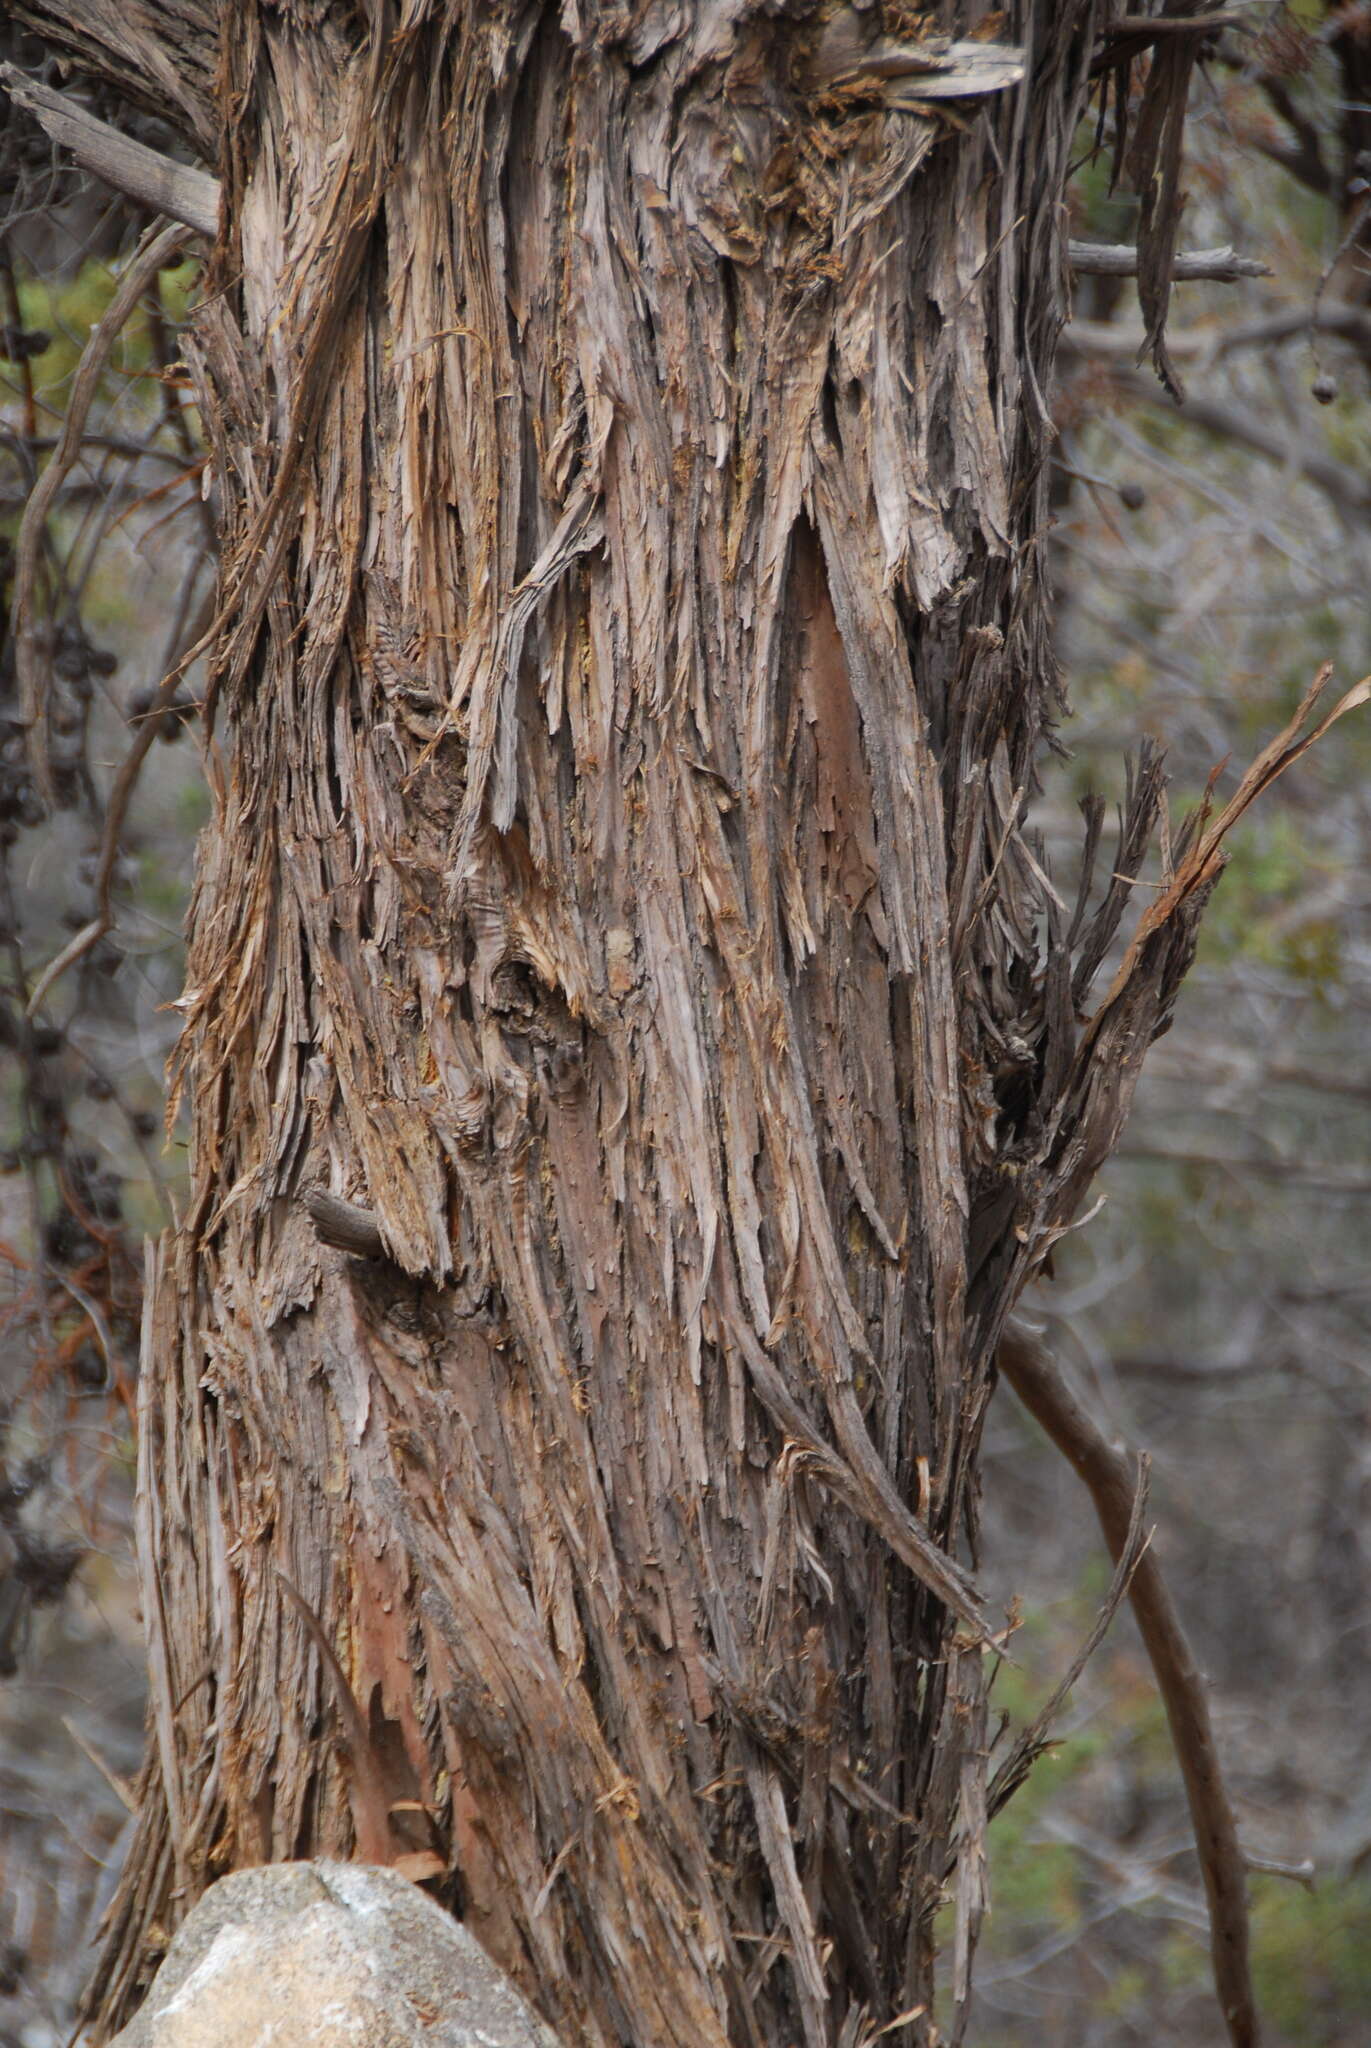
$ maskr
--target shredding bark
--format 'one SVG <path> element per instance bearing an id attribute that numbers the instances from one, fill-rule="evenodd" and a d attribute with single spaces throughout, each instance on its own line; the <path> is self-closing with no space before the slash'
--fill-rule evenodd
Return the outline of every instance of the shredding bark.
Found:
<path id="1" fill-rule="evenodd" d="M 1137 764 L 1104 891 L 1060 904 L 1023 822 L 1058 695 L 1043 567 L 1053 358 L 1069 295 L 1062 198 L 1108 6 L 1020 0 L 969 40 L 932 36 L 911 9 L 411 0 L 397 11 L 330 1 L 25 1 L 15 10 L 198 147 L 220 177 L 220 239 L 187 349 L 210 442 L 223 532 L 207 711 L 221 750 L 195 888 L 177 1082 L 191 1109 L 191 1194 L 180 1229 L 150 1260 L 138 1507 L 155 1704 L 139 1824 L 89 2004 L 99 2030 L 134 2009 L 168 1930 L 224 1869 L 363 1847 L 339 1699 L 367 1738 L 366 1833 L 397 1810 L 429 1816 L 439 1895 L 565 2035 L 589 2048 L 934 2040 L 934 1917 L 959 1843 L 955 2002 L 963 2019 L 983 1893 L 985 1625 L 972 1574 L 978 1439 L 1005 1319 L 1119 1135 L 1146 1046 L 1166 1026 L 1217 864 L 1207 856 L 1140 935 L 1093 1019 L 1090 992 L 1127 908 L 1162 794 L 1156 754 Z M 1172 38 L 1157 56 L 1137 158 L 1158 172 L 1138 275 L 1157 360 L 1175 243 L 1177 121 L 1193 44 Z"/>

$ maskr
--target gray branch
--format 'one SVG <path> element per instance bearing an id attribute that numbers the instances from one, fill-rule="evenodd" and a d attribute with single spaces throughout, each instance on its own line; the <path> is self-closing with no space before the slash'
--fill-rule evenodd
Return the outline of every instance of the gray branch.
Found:
<path id="1" fill-rule="evenodd" d="M 1272 275 L 1270 268 L 1258 259 L 1241 256 L 1230 246 L 1178 253 L 1174 261 L 1171 275 L 1176 281 L 1198 280 L 1227 281 Z M 1138 269 L 1138 250 L 1131 244 L 1103 245 L 1073 240 L 1068 242 L 1068 257 L 1072 269 L 1079 274 L 1122 276 L 1136 276 Z"/>
<path id="2" fill-rule="evenodd" d="M 98 119 L 63 94 L 36 81 L 10 63 L 0 64 L 0 81 L 17 104 L 33 114 L 53 142 L 69 151 L 78 164 L 121 192 L 211 239 L 217 234 L 220 186 L 211 174 L 178 163 L 136 141 Z"/>

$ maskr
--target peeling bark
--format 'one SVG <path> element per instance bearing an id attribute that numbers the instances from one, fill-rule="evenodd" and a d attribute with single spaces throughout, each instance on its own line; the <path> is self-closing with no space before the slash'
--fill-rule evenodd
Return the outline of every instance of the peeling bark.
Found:
<path id="1" fill-rule="evenodd" d="M 994 44 L 916 45 L 903 11 L 683 6 L 240 4 L 226 7 L 213 119 L 182 74 L 158 89 L 218 159 L 225 238 L 190 342 L 223 506 L 222 584 L 209 710 L 221 751 L 194 896 L 180 1080 L 192 1107 L 192 1199 L 178 1235 L 152 1257 L 143 1379 L 140 1540 L 152 1645 L 154 1732 L 141 1818 L 90 2009 L 109 2028 L 136 2004 L 161 1937 L 223 1870 L 373 1844 L 387 1796 L 391 1837 L 570 2042 L 847 2048 L 906 2013 L 893 2039 L 931 2042 L 935 1914 L 955 1843 L 966 1851 L 956 1990 L 964 2014 L 985 1815 L 981 1609 L 962 1552 L 974 1540 L 976 1447 L 1004 1318 L 1118 1134 L 1143 1050 L 1170 1010 L 1202 893 L 1178 903 L 1078 1042 L 1078 1017 L 1129 895 L 1123 880 L 1070 919 L 1043 878 L 1021 822 L 1055 692 L 1042 573 L 1048 387 L 1066 292 L 1060 199 L 1090 73 L 1095 7 L 1018 0 Z M 1114 872 L 1136 874 L 1161 787 L 1155 761 L 1140 771 Z"/>

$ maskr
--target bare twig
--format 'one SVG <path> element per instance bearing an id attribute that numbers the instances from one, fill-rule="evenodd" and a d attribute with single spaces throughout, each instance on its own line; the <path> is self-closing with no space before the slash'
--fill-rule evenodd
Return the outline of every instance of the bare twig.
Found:
<path id="1" fill-rule="evenodd" d="M 1297 1863 L 1261 1855 L 1248 1850 L 1245 1855 L 1246 1866 L 1254 1872 L 1281 1877 L 1310 1891 L 1315 1891 L 1316 1869 L 1312 1859 L 1306 1858 Z"/>
<path id="2" fill-rule="evenodd" d="M 38 404 L 32 361 L 25 352 L 17 365 L 22 399 L 25 468 L 30 467 L 36 436 Z M 21 333 L 25 325 L 19 292 L 10 251 L 7 245 L 0 253 L 0 288 L 3 292 L 5 318 Z M 12 438 L 7 430 L 6 439 Z"/>
<path id="3" fill-rule="evenodd" d="M 71 1717 L 65 1715 L 60 1718 L 62 1726 L 76 1746 L 98 1771 L 128 1813 L 137 1814 L 137 1791 L 129 1780 L 114 1770 L 87 1739 Z"/>
<path id="4" fill-rule="evenodd" d="M 1207 1388 L 1229 1384 L 1256 1372 L 1281 1369 L 1285 1362 L 1279 1358 L 1268 1362 L 1248 1354 L 1237 1360 L 1218 1360 L 1205 1356 L 1194 1358 L 1144 1354 L 1121 1353 L 1111 1359 L 1112 1370 L 1121 1378 L 1139 1377 Z"/>
<path id="5" fill-rule="evenodd" d="M 144 761 L 162 727 L 162 715 L 175 703 L 179 684 L 189 663 L 201 649 L 205 625 L 215 609 L 213 589 L 206 594 L 188 631 L 189 650 L 173 662 L 138 719 L 136 735 L 118 771 L 106 805 L 95 877 L 96 916 L 78 931 L 41 972 L 27 1001 L 25 1015 L 31 1019 L 57 982 L 115 926 L 112 891 L 126 816 Z"/>
<path id="6" fill-rule="evenodd" d="M 1157 17 L 1145 14 L 1126 14 L 1115 18 L 1108 24 L 1110 37 L 1137 36 L 1152 40 L 1170 34 L 1208 34 L 1222 27 L 1250 25 L 1243 13 L 1233 10 L 1185 15 L 1176 14 Z"/>
<path id="7" fill-rule="evenodd" d="M 1297 108 L 1287 83 L 1268 72 L 1257 81 L 1269 103 L 1297 139 L 1297 147 L 1280 143 L 1264 137 L 1260 123 L 1250 124 L 1244 139 L 1308 189 L 1325 198 L 1332 198 L 1336 181 L 1323 152 L 1323 138 L 1316 123 L 1309 119 Z"/>
<path id="8" fill-rule="evenodd" d="M 1334 252 L 1322 270 L 1311 304 L 1308 327 L 1311 342 L 1317 363 L 1317 321 L 1322 308 L 1323 299 L 1335 272 L 1345 256 L 1359 244 L 1371 215 L 1371 193 L 1367 193 L 1353 210 L 1351 219 Z"/>
<path id="9" fill-rule="evenodd" d="M 1258 259 L 1241 256 L 1230 245 L 1211 249 L 1177 253 L 1172 276 L 1177 281 L 1207 280 L 1228 282 L 1246 278 L 1271 276 L 1271 268 Z M 1068 258 L 1071 268 L 1079 274 L 1115 276 L 1137 276 L 1139 263 L 1138 249 L 1130 244 L 1096 244 L 1073 239 L 1068 242 Z"/>
<path id="10" fill-rule="evenodd" d="M 1051 1730 L 1062 1705 L 1104 1637 L 1129 1588 L 1149 1541 L 1142 1528 L 1147 1495 L 1149 1461 L 1141 1456 L 1138 1463 L 1127 1536 L 1116 1556 L 1115 1572 L 1109 1591 L 1091 1630 L 1065 1674 L 1033 1721 L 1019 1733 L 1006 1757 L 997 1767 L 987 1793 L 987 1814 L 993 1819 L 1025 1780 L 1037 1758 L 1052 1742 Z"/>
<path id="11" fill-rule="evenodd" d="M 38 977 L 26 1006 L 26 1016 L 33 1017 L 56 983 L 114 927 L 112 892 L 125 818 L 144 760 L 160 731 L 160 716 L 173 702 L 186 663 L 182 660 L 164 677 L 141 720 L 138 731 L 120 767 L 107 802 L 95 881 L 97 913 L 59 952 Z"/>
<path id="12" fill-rule="evenodd" d="M 17 104 L 33 114 L 53 142 L 70 152 L 75 161 L 118 191 L 150 207 L 171 220 L 212 239 L 217 232 L 220 182 L 210 174 L 178 163 L 136 141 L 87 112 L 66 95 L 38 82 L 11 64 L 0 64 L 0 81 Z"/>
<path id="13" fill-rule="evenodd" d="M 1118 1158 L 1195 1167 L 1228 1172 L 1242 1184 L 1254 1177 L 1274 1179 L 1284 1185 L 1305 1187 L 1329 1195 L 1353 1198 L 1371 1195 L 1371 1174 L 1332 1162 L 1311 1166 L 1258 1153 L 1236 1154 L 1207 1151 L 1200 1146 L 1171 1146 L 1126 1140 L 1118 1149 Z"/>
<path id="14" fill-rule="evenodd" d="M 1198 11 L 1188 13 L 1178 11 L 1158 16 L 1137 13 L 1122 15 L 1109 22 L 1103 39 L 1092 57 L 1091 72 L 1093 76 L 1131 62 L 1158 45 L 1164 51 L 1168 43 L 1181 38 L 1201 38 L 1213 35 L 1226 28 L 1250 32 L 1251 22 L 1240 12 L 1234 10 Z"/>
<path id="15" fill-rule="evenodd" d="M 1356 1070 L 1348 1073 L 1263 1059 L 1255 1055 L 1246 1056 L 1234 1047 L 1198 1043 L 1168 1048 L 1162 1045 L 1151 1055 L 1153 1072 L 1165 1074 L 1172 1069 L 1198 1065 L 1227 1076 L 1250 1090 L 1290 1087 L 1371 1103 L 1371 1076 Z"/>
<path id="16" fill-rule="evenodd" d="M 1244 1857 L 1220 1765 L 1204 1684 L 1153 1549 L 1139 1559 L 1128 1592 L 1165 1708 L 1186 1790 L 1210 1912 L 1211 1948 L 1216 1988 L 1233 2048 L 1256 2048 L 1259 2026 L 1249 1968 L 1249 1940 Z M 1125 1555 L 1134 1516 L 1135 1492 L 1129 1455 L 1108 1440 L 1075 1396 L 1043 1345 L 1019 1329 L 1010 1329 L 1002 1340 L 996 1357 L 1002 1375 L 1088 1488 L 1109 1550 L 1116 1560 Z"/>
<path id="17" fill-rule="evenodd" d="M 37 590 L 45 524 L 52 502 L 80 454 L 85 423 L 115 341 L 146 289 L 183 243 L 186 231 L 180 224 L 166 225 L 145 235 L 123 275 L 110 304 L 86 343 L 73 383 L 62 438 L 28 500 L 16 544 L 13 614 L 14 643 L 23 717 L 28 729 L 30 758 L 35 784 L 50 808 L 55 801 L 48 747 L 47 718 L 47 681 L 38 645 Z"/>

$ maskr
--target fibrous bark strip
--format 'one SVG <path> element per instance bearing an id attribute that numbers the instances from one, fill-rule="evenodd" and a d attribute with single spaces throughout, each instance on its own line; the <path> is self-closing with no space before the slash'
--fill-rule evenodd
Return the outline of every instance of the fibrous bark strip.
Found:
<path id="1" fill-rule="evenodd" d="M 1053 693 L 1042 570 L 1047 378 L 1064 304 L 1060 201 L 1089 71 L 1094 8 L 1019 0 L 995 50 L 928 45 L 909 10 L 244 0 L 223 10 L 218 92 L 187 127 L 220 135 L 226 233 L 190 348 L 203 395 L 224 521 L 214 819 L 199 854 L 180 1073 L 191 1102 L 193 1198 L 178 1238 L 153 1258 L 143 1390 L 141 1537 L 153 1643 L 155 1730 L 141 1830 L 95 1995 L 107 2023 L 129 2009 L 164 1926 L 223 1868 L 354 1845 L 360 1787 L 336 1693 L 294 1596 L 320 1618 L 394 1801 L 393 1837 L 572 2042 L 851 2044 L 912 2007 L 904 2038 L 929 2039 L 935 1909 L 959 1831 L 978 1870 L 984 1803 L 981 1612 L 959 1551 L 974 1522 L 974 1452 L 1003 1318 L 1117 1133 L 1137 1066 L 1188 958 L 1190 911 L 1155 933 L 1078 1054 L 1075 1020 L 1128 893 L 1067 918 L 1022 839 L 1022 814 Z M 355 1258 L 310 1215 L 316 1188 L 372 1219 L 384 1257 Z M 1145 764 L 1114 869 L 1135 874 L 1160 785 Z M 969 1957 L 980 1879 L 961 1888 Z"/>

